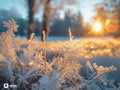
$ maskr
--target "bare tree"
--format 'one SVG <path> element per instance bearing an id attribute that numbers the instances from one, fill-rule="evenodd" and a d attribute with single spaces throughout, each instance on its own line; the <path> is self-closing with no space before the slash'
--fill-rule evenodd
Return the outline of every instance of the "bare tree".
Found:
<path id="1" fill-rule="evenodd" d="M 119 37 L 120 35 L 120 31 L 119 33 L 120 27 L 120 1 L 119 4 L 115 6 L 114 7 L 115 16 L 114 14 L 114 21 L 115 19 L 117 24 L 115 25 L 117 29 L 117 33 L 115 33 L 114 37 Z"/>
<path id="2" fill-rule="evenodd" d="M 59 15 L 58 11 L 63 10 L 64 10 L 66 5 L 71 5 L 75 4 L 73 5 L 78 4 L 77 2 L 79 1 L 75 0 L 68 0 L 70 1 L 66 0 L 60 0 L 62 1 L 56 0 L 46 0 L 44 5 L 44 9 L 43 20 L 41 30 L 41 41 L 44 41 L 43 30 L 45 33 L 45 42 L 46 40 L 46 39 L 50 31 L 50 27 L 49 22 L 52 14 L 52 18 L 53 16 L 56 17 Z M 55 6 L 53 8 L 52 5 L 49 3 L 51 3 Z M 42 2 L 44 1 L 42 0 L 41 0 Z"/>
<path id="3" fill-rule="evenodd" d="M 29 22 L 28 39 L 32 38 L 31 37 L 32 34 L 33 36 L 35 27 L 34 19 L 34 15 L 36 11 L 36 9 L 40 8 L 42 5 L 44 8 L 43 17 L 42 24 L 40 30 L 41 28 L 41 41 L 46 41 L 46 39 L 50 31 L 50 23 L 49 25 L 51 16 L 51 14 L 53 19 L 53 16 L 58 18 L 59 14 L 60 9 L 61 10 L 65 11 L 64 8 L 65 10 L 65 6 L 70 5 L 70 6 L 74 4 L 74 5 L 79 3 L 75 3 L 79 1 L 77 0 L 68 0 L 70 1 L 66 0 L 60 0 L 62 1 L 58 0 L 28 0 L 29 12 Z M 43 31 L 45 32 L 43 35 Z M 41 10 L 42 12 L 42 9 Z"/>
<path id="4" fill-rule="evenodd" d="M 29 12 L 29 21 L 28 34 L 28 39 L 30 39 L 32 35 L 34 35 L 35 24 L 34 21 L 34 15 L 35 9 L 34 11 L 35 0 L 28 0 Z"/>
<path id="5" fill-rule="evenodd" d="M 46 41 L 46 39 L 50 31 L 49 18 L 50 17 L 51 6 L 50 5 L 51 0 L 48 0 L 45 2 L 45 10 L 44 10 L 44 14 L 43 14 L 43 22 L 42 22 L 42 28 L 41 28 L 41 41 Z M 45 36 L 44 36 L 43 31 L 45 32 Z M 45 37 L 45 38 L 44 38 Z"/>

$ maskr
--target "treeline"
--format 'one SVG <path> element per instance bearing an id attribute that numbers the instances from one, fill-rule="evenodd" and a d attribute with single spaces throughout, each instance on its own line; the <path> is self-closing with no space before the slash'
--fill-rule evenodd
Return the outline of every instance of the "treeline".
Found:
<path id="1" fill-rule="evenodd" d="M 66 12 L 64 17 L 63 19 L 57 18 L 54 19 L 54 20 L 50 25 L 51 32 L 50 32 L 49 36 L 67 36 L 68 34 L 68 28 L 70 27 L 72 31 L 72 33 L 76 36 L 83 36 L 85 33 L 86 32 L 83 26 L 83 19 L 80 13 L 80 12 L 76 14 L 72 15 L 69 11 L 67 12 Z M 27 20 L 14 16 L 9 15 L 11 16 L 9 16 L 7 15 L 9 12 L 8 13 L 6 12 L 5 11 L 6 15 L 8 16 L 1 17 L 0 18 L 0 33 L 5 31 L 6 30 L 4 26 L 3 25 L 3 21 L 10 20 L 12 18 L 14 18 L 18 25 L 19 25 L 18 30 L 18 32 L 14 33 L 17 35 L 24 36 L 28 35 L 28 26 L 29 24 Z M 41 30 L 40 30 L 41 28 L 40 27 L 42 23 L 38 21 L 35 21 L 36 25 L 35 30 L 35 34 L 36 36 L 40 36 L 41 34 Z M 3 16 L 3 14 L 0 15 Z"/>

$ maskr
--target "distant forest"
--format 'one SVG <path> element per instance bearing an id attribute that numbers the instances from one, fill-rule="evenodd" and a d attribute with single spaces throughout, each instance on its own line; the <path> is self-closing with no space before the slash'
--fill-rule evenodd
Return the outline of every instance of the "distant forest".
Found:
<path id="1" fill-rule="evenodd" d="M 68 34 L 68 28 L 70 27 L 72 31 L 72 33 L 76 36 L 82 36 L 86 33 L 87 29 L 86 31 L 85 28 L 84 29 L 82 22 L 83 24 L 83 19 L 80 13 L 80 12 L 75 15 L 71 15 L 69 11 L 65 13 L 65 15 L 64 19 L 56 18 L 55 19 L 52 23 L 50 23 L 51 32 L 50 32 L 49 36 L 67 36 Z M 12 12 L 3 10 L 0 10 L 0 33 L 5 32 L 6 29 L 5 28 L 3 25 L 3 21 L 10 20 L 11 18 L 15 19 L 15 20 L 19 26 L 18 30 L 19 31 L 15 33 L 16 35 L 25 36 L 28 34 L 28 20 L 27 20 L 20 18 Z M 38 36 L 42 33 L 40 33 L 40 28 L 41 22 L 40 22 L 36 20 L 35 22 L 36 24 L 35 31 L 35 35 Z"/>

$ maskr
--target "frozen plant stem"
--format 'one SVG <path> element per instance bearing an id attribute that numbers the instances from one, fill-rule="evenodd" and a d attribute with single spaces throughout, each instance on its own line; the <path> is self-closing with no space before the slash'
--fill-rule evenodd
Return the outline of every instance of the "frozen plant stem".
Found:
<path id="1" fill-rule="evenodd" d="M 43 35 L 43 47 L 44 59 L 45 69 L 46 71 L 46 39 L 45 41 L 46 37 L 45 39 L 46 35 L 45 37 L 45 31 L 42 31 Z"/>
<path id="2" fill-rule="evenodd" d="M 70 27 L 69 28 L 69 38 L 71 42 L 73 38 L 72 33 Z"/>

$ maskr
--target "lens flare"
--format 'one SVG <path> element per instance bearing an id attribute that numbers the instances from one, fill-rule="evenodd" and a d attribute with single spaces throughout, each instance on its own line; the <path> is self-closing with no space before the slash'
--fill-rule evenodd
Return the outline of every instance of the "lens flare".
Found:
<path id="1" fill-rule="evenodd" d="M 97 22 L 93 24 L 93 30 L 96 32 L 100 32 L 102 29 L 102 24 L 99 22 Z"/>

